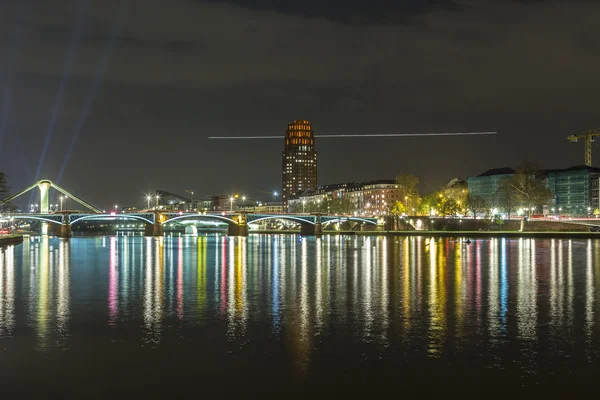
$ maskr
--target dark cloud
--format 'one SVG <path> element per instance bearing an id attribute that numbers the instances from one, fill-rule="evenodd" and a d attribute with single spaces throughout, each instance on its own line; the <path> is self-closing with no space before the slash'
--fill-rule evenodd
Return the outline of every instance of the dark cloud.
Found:
<path id="1" fill-rule="evenodd" d="M 291 0 L 287 1 L 271 0 L 193 0 L 201 4 L 221 4 L 226 3 L 255 10 L 264 10 L 308 17 L 319 17 L 339 21 L 354 23 L 379 22 L 396 22 L 406 16 L 411 16 L 429 11 L 433 9 L 439 9 L 459 11 L 463 8 L 458 2 L 450 0 L 399 0 L 395 1 L 383 0 L 372 0 L 368 1 L 356 0 Z"/>
<path id="2" fill-rule="evenodd" d="M 536 1 L 489 0 L 363 2 L 355 1 L 256 1 L 130 0 L 127 17 L 119 30 L 119 40 L 110 55 L 90 114 L 81 132 L 63 182 L 102 204 L 117 201 L 134 203 L 146 191 L 158 187 L 178 191 L 193 185 L 204 194 L 245 190 L 256 196 L 280 186 L 280 142 L 227 143 L 207 141 L 212 134 L 282 134 L 289 119 L 310 119 L 318 132 L 339 133 L 499 130 L 496 138 L 470 138 L 322 141 L 317 144 L 320 152 L 319 183 L 392 177 L 401 170 L 416 172 L 433 188 L 456 176 L 474 175 L 490 167 L 516 164 L 526 157 L 551 168 L 581 163 L 583 149 L 566 141 L 566 135 L 596 126 L 599 56 L 596 29 L 600 4 L 588 1 Z M 11 123 L 6 125 L 1 168 L 11 175 L 13 186 L 25 186 L 30 178 L 25 171 L 35 170 L 64 68 L 68 44 L 81 1 L 41 2 L 6 0 L 0 22 L 0 89 L 12 92 Z M 108 0 L 91 2 L 44 170 L 50 180 L 57 174 L 75 126 L 104 56 L 122 1 Z"/>

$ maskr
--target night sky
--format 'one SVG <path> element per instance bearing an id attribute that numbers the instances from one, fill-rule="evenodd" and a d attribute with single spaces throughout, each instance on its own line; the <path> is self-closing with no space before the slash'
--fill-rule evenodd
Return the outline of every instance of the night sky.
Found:
<path id="1" fill-rule="evenodd" d="M 6 173 L 15 191 L 40 178 L 47 178 L 100 207 L 145 205 L 144 194 L 158 188 L 184 194 L 184 188 L 196 191 L 195 197 L 215 194 L 246 193 L 254 199 L 269 198 L 268 192 L 280 190 L 282 141 L 208 141 L 212 135 L 283 135 L 289 120 L 310 119 L 317 134 L 482 131 L 498 131 L 498 136 L 441 138 L 320 139 L 316 144 L 319 155 L 319 184 L 393 178 L 398 172 L 411 172 L 422 178 L 422 192 L 432 191 L 453 178 L 477 175 L 491 167 L 515 166 L 526 158 L 550 169 L 583 164 L 583 143 L 569 143 L 565 136 L 599 127 L 600 47 L 598 36 L 599 1 L 438 0 L 267 0 L 76 0 L 3 0 L 0 6 L 0 170 Z"/>

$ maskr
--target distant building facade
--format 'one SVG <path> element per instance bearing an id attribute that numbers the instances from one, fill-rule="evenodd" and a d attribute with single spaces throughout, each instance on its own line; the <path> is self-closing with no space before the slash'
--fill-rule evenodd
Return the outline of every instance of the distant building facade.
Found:
<path id="1" fill-rule="evenodd" d="M 465 202 L 467 197 L 468 189 L 468 182 L 459 178 L 454 178 L 446 185 L 442 188 L 442 192 L 445 197 L 450 198 L 456 201 Z"/>
<path id="2" fill-rule="evenodd" d="M 155 195 L 150 198 L 149 204 L 151 209 L 155 209 L 169 211 L 196 212 L 197 211 L 222 211 L 229 210 L 230 205 L 228 196 L 221 195 L 217 195 L 205 198 L 191 200 L 191 199 L 175 194 L 161 190 L 156 190 Z"/>
<path id="3" fill-rule="evenodd" d="M 288 205 L 288 210 L 296 212 L 311 212 L 344 213 L 360 215 L 388 215 L 395 202 L 401 201 L 401 187 L 393 180 L 379 180 L 361 183 L 353 182 L 320 186 L 314 191 L 303 192 L 290 199 Z"/>
<path id="4" fill-rule="evenodd" d="M 317 153 L 315 147 L 314 133 L 312 129 L 312 125 L 307 120 L 297 120 L 288 124 L 288 128 L 285 137 L 285 146 L 282 155 L 282 200 L 284 209 L 288 205 L 288 201 L 296 194 L 302 192 L 309 192 L 317 189 Z"/>
<path id="5" fill-rule="evenodd" d="M 348 192 L 347 197 L 356 212 L 362 215 L 388 215 L 393 205 L 398 201 L 404 201 L 400 199 L 401 193 L 400 186 L 393 180 L 378 180 L 359 184 L 355 189 Z"/>
<path id="6" fill-rule="evenodd" d="M 547 173 L 547 185 L 554 196 L 554 200 L 550 212 L 557 215 L 586 216 L 592 214 L 594 210 L 600 206 L 599 201 L 600 169 L 587 166 L 576 166 L 562 170 L 549 170 Z"/>
<path id="7" fill-rule="evenodd" d="M 237 209 L 243 211 L 255 213 L 281 214 L 285 211 L 281 202 L 258 202 L 255 204 L 249 205 L 245 205 Z"/>
<path id="8" fill-rule="evenodd" d="M 515 173 L 514 169 L 507 167 L 497 168 L 491 169 L 475 177 L 468 178 L 467 184 L 469 196 L 478 196 L 491 205 L 496 201 L 498 194 Z"/>
<path id="9" fill-rule="evenodd" d="M 600 208 L 600 169 L 587 166 L 575 166 L 565 169 L 543 170 L 539 171 L 552 195 L 552 199 L 543 205 L 544 215 L 587 216 L 591 215 L 596 208 Z M 503 212 L 502 203 L 498 201 L 498 195 L 506 183 L 511 179 L 515 172 L 512 168 L 501 168 L 491 169 L 476 177 L 468 178 L 468 191 L 469 195 L 481 197 L 487 204 Z"/>
<path id="10" fill-rule="evenodd" d="M 169 209 L 173 208 L 178 209 L 179 205 L 183 205 L 190 202 L 190 199 L 173 193 L 162 190 L 156 190 L 155 195 L 153 200 L 151 197 L 150 202 L 150 206 L 154 199 L 155 201 L 156 201 L 155 206 L 160 209 Z"/>

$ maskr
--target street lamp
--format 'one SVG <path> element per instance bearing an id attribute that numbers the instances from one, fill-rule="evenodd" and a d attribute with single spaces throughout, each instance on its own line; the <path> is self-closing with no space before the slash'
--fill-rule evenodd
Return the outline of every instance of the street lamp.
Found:
<path id="1" fill-rule="evenodd" d="M 230 198 L 230 211 L 234 211 L 233 210 L 234 197 L 232 195 Z"/>
<path id="2" fill-rule="evenodd" d="M 66 202 L 67 196 L 60 196 L 60 210 L 63 211 L 63 201 L 65 201 L 65 206 L 66 204 Z"/>
<path id="3" fill-rule="evenodd" d="M 242 196 L 242 199 L 243 203 L 241 204 L 245 205 L 246 200 L 246 196 Z"/>
<path id="4" fill-rule="evenodd" d="M 147 195 L 147 207 L 148 211 L 150 208 L 149 204 L 150 204 L 151 197 L 152 197 L 151 195 Z"/>
<path id="5" fill-rule="evenodd" d="M 156 207 L 158 207 L 159 200 L 160 196 L 158 194 L 155 196 L 156 200 Z"/>
<path id="6" fill-rule="evenodd" d="M 303 199 L 302 201 L 303 209 L 303 214 L 305 212 L 305 208 L 306 200 Z"/>
<path id="7" fill-rule="evenodd" d="M 118 205 L 115 205 L 115 213 L 118 213 Z"/>

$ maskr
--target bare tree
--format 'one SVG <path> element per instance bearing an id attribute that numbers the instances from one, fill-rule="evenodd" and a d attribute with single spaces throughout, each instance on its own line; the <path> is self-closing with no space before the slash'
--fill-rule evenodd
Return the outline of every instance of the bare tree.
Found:
<path id="1" fill-rule="evenodd" d="M 518 201 L 517 196 L 513 187 L 507 182 L 499 188 L 497 192 L 497 201 L 499 208 L 506 212 L 508 215 L 508 219 L 510 219 L 511 214 L 519 205 Z"/>
<path id="2" fill-rule="evenodd" d="M 530 209 L 544 204 L 552 198 L 552 194 L 546 185 L 545 180 L 540 170 L 535 164 L 525 161 L 521 165 L 510 180 L 508 184 L 512 189 L 518 202 L 526 207 L 529 213 Z"/>
<path id="3" fill-rule="evenodd" d="M 470 193 L 467 196 L 466 204 L 467 202 L 467 208 L 470 210 L 474 217 L 480 212 L 485 212 L 487 216 L 489 209 L 486 200 L 481 196 Z"/>
<path id="4" fill-rule="evenodd" d="M 412 208 L 416 208 L 421 201 L 418 187 L 419 183 L 419 179 L 415 175 L 404 173 L 400 173 L 396 178 L 396 183 L 398 184 L 400 191 L 400 199 L 404 204 L 407 209 Z"/>

